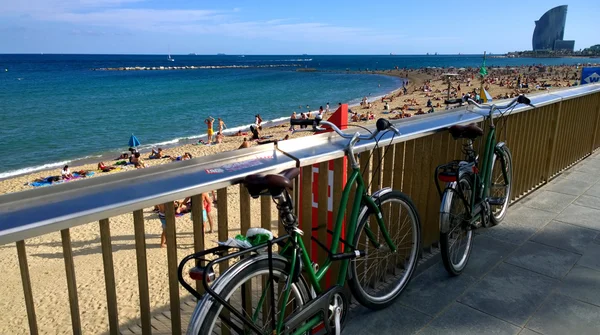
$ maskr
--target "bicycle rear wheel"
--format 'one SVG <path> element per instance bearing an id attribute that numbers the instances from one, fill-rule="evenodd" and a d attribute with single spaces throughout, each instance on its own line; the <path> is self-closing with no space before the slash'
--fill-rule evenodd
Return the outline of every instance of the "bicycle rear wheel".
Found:
<path id="1" fill-rule="evenodd" d="M 223 282 L 222 288 L 217 291 L 221 297 L 227 301 L 238 311 L 248 318 L 254 319 L 253 323 L 265 333 L 274 333 L 272 325 L 272 318 L 269 281 L 269 268 L 268 259 L 262 259 L 242 268 L 232 277 L 220 277 Z M 239 334 L 235 327 L 244 331 L 240 334 L 254 334 L 249 328 L 245 328 L 243 323 L 213 298 L 206 294 L 204 298 L 195 308 L 209 312 L 203 313 L 195 311 L 188 329 L 188 334 Z M 283 294 L 287 279 L 289 266 L 286 261 L 273 258 L 274 294 L 276 320 L 282 309 Z M 289 300 L 285 312 L 285 317 L 290 315 L 310 300 L 307 286 L 301 277 L 297 282 L 292 284 Z M 235 326 L 228 325 L 223 319 L 231 321 Z M 194 319 L 197 316 L 203 320 Z"/>
<path id="2" fill-rule="evenodd" d="M 502 221 L 506 214 L 510 200 L 512 180 L 512 157 L 508 147 L 504 146 L 496 149 L 493 158 L 492 169 L 490 175 L 490 190 L 489 194 L 491 214 L 491 221 L 493 225 L 496 225 Z"/>
<path id="3" fill-rule="evenodd" d="M 448 231 L 440 233 L 440 240 L 441 254 L 445 268 L 450 274 L 455 276 L 460 274 L 466 266 L 472 249 L 472 231 L 470 227 L 469 218 L 470 204 L 472 189 L 472 180 L 470 174 L 464 174 L 459 177 L 458 182 L 453 183 L 444 193 L 442 200 L 440 212 L 441 227 L 448 227 Z M 461 194 L 464 199 L 461 198 Z"/>
<path id="4" fill-rule="evenodd" d="M 415 207 L 410 198 L 398 191 L 392 191 L 384 194 L 376 201 L 383 217 L 384 226 L 397 249 L 396 252 L 392 252 L 388 246 L 377 222 L 375 213 L 365 206 L 361 212 L 356 234 L 353 243 L 357 250 L 366 251 L 366 256 L 355 259 L 350 262 L 349 277 L 349 284 L 355 298 L 363 305 L 371 309 L 381 309 L 391 304 L 400 294 L 409 282 L 417 264 L 421 241 L 421 230 L 419 217 Z M 378 250 L 367 236 L 366 229 L 370 229 L 376 242 L 382 245 Z"/>

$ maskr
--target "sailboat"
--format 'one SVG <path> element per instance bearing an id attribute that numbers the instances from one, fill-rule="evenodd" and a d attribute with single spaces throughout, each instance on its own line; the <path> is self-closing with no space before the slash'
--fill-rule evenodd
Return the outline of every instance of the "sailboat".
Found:
<path id="1" fill-rule="evenodd" d="M 174 62 L 175 61 L 174 58 L 173 59 L 169 53 L 168 58 L 167 60 L 171 62 Z"/>

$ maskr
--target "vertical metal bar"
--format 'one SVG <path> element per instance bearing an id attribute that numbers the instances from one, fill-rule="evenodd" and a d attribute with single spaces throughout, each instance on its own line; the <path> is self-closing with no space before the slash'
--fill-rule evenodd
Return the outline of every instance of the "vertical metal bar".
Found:
<path id="1" fill-rule="evenodd" d="M 119 334 L 118 313 L 117 300 L 115 283 L 114 270 L 111 241 L 109 221 L 108 219 L 102 219 L 99 223 L 100 231 L 102 254 L 105 278 L 109 324 L 110 334 Z"/>
<path id="2" fill-rule="evenodd" d="M 32 290 L 26 253 L 25 244 L 23 240 L 16 242 L 17 253 L 18 255 L 19 264 L 24 296 L 28 319 L 30 334 L 38 334 L 38 330 L 37 325 L 35 309 L 33 298 Z"/>
<path id="3" fill-rule="evenodd" d="M 346 208 L 340 208 L 340 204 L 342 196 L 343 186 L 345 181 L 343 177 L 343 173 L 346 167 L 345 157 L 337 159 L 333 161 L 333 187 L 332 191 L 333 209 L 333 219 L 335 223 L 340 211 L 344 212 Z M 331 268 L 332 282 L 337 282 L 340 265 L 340 262 L 333 262 Z M 346 246 L 341 243 L 340 242 L 338 250 L 332 250 L 333 253 L 342 252 Z M 342 227 L 342 232 L 341 237 L 344 238 L 345 236 L 345 223 Z"/>
<path id="4" fill-rule="evenodd" d="M 555 105 L 554 110 L 551 114 L 552 118 L 550 125 L 548 141 L 548 149 L 547 153 L 546 170 L 544 176 L 546 182 L 548 182 L 552 176 L 556 173 L 558 169 L 556 167 L 557 160 L 555 156 L 557 151 L 560 120 L 562 109 L 562 101 Z"/>
<path id="5" fill-rule="evenodd" d="M 591 106 L 595 107 L 595 115 L 596 113 L 595 121 L 593 129 L 593 134 L 589 151 L 591 153 L 595 150 L 597 146 L 596 145 L 598 138 L 599 129 L 600 123 L 600 94 L 595 94 L 596 99 L 595 100 L 595 104 Z"/>
<path id="6" fill-rule="evenodd" d="M 63 229 L 61 232 L 61 236 L 65 266 L 70 308 L 72 326 L 73 334 L 77 335 L 81 334 L 81 325 L 78 301 L 77 289 L 71 243 L 69 229 Z"/>
<path id="7" fill-rule="evenodd" d="M 204 208 L 203 203 L 202 194 L 198 194 L 191 197 L 191 202 L 192 206 L 191 210 L 191 214 L 193 230 L 194 247 L 194 251 L 197 252 L 201 251 L 205 249 L 204 230 L 204 223 L 203 212 Z M 195 281 L 196 290 L 200 293 L 204 293 L 204 287 L 201 281 Z M 203 261 L 198 261 L 200 266 L 204 266 Z"/>
<path id="8" fill-rule="evenodd" d="M 305 234 L 301 237 L 309 255 L 312 255 L 312 243 L 311 239 L 312 233 L 312 205 L 313 201 L 312 188 L 312 183 L 313 171 L 312 165 L 302 167 L 301 176 L 301 204 L 302 202 L 300 228 Z"/>
<path id="9" fill-rule="evenodd" d="M 318 222 L 319 228 L 317 233 L 317 237 L 320 242 L 327 245 L 327 241 L 328 233 L 327 235 L 328 217 L 328 206 L 329 172 L 329 161 L 319 163 L 318 186 Z M 321 248 L 317 248 L 318 261 L 322 264 L 325 260 L 328 254 Z"/>
<path id="10" fill-rule="evenodd" d="M 140 302 L 141 323 L 142 333 L 143 335 L 151 334 L 152 329 L 151 326 L 151 316 L 148 279 L 145 233 L 143 211 L 141 210 L 133 211 L 136 255 L 137 264 L 138 282 Z"/>
<path id="11" fill-rule="evenodd" d="M 175 214 L 174 203 L 172 201 L 165 203 L 166 232 L 167 242 L 167 255 L 169 284 L 170 300 L 171 324 L 172 328 L 171 330 L 172 334 L 181 334 L 181 315 L 180 304 L 179 287 L 177 271 L 178 267 L 177 256 L 176 229 Z"/>

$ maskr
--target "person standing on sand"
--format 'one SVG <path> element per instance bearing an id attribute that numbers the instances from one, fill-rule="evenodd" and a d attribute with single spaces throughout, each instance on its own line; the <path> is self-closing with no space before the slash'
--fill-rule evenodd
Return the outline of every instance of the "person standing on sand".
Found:
<path id="1" fill-rule="evenodd" d="M 292 112 L 294 113 L 292 114 L 290 119 L 296 119 L 297 115 L 296 112 Z M 294 125 L 290 125 L 289 131 L 294 131 L 295 129 Z"/>
<path id="2" fill-rule="evenodd" d="M 330 109 L 329 102 L 327 102 L 326 105 L 325 112 L 328 113 L 329 113 Z"/>
<path id="3" fill-rule="evenodd" d="M 214 117 L 213 119 L 210 115 L 208 118 L 204 120 L 204 122 L 207 126 L 207 141 L 209 144 L 212 143 L 212 138 L 214 133 L 213 129 Z"/>
<path id="4" fill-rule="evenodd" d="M 262 121 L 262 117 L 261 119 L 260 114 L 256 114 L 255 117 L 255 123 L 257 126 L 261 126 Z"/>
<path id="5" fill-rule="evenodd" d="M 218 133 L 222 133 L 223 129 L 227 128 L 226 124 L 224 122 L 221 118 L 218 118 Z"/>
<path id="6" fill-rule="evenodd" d="M 209 229 L 208 233 L 212 233 L 214 232 L 212 215 L 211 214 L 212 203 L 209 197 L 208 193 L 202 193 L 203 208 L 206 213 L 206 215 L 208 220 L 210 231 Z M 205 220 L 203 223 L 203 228 L 204 226 Z"/>
<path id="7" fill-rule="evenodd" d="M 320 106 L 318 113 L 315 117 L 316 120 L 322 120 L 322 119 L 324 115 L 324 111 L 322 106 Z"/>

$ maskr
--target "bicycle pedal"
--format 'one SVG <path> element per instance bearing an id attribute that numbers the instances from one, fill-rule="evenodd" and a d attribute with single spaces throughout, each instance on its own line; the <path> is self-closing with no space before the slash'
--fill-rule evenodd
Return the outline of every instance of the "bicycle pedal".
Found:
<path id="1" fill-rule="evenodd" d="M 505 198 L 501 197 L 491 197 L 487 199 L 487 201 L 489 205 L 500 206 L 504 205 L 505 201 Z"/>

